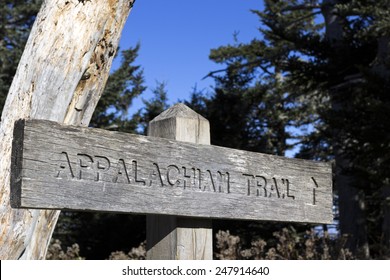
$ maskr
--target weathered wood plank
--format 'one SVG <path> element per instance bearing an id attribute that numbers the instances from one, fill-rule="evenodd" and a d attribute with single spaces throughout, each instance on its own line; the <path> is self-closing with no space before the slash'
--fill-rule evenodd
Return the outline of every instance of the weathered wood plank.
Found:
<path id="1" fill-rule="evenodd" d="M 326 223 L 332 222 L 332 192 L 331 167 L 329 163 L 307 161 L 206 145 L 196 145 L 191 143 L 71 126 L 65 126 L 49 121 L 26 120 L 16 123 L 15 133 L 20 139 L 14 142 L 12 171 L 12 206 L 27 208 L 67 209 L 93 211 L 104 211 L 149 214 L 159 214 L 208 218 Z"/>
<path id="2" fill-rule="evenodd" d="M 212 219 L 200 219 L 183 217 L 156 215 L 147 215 L 146 220 L 147 227 L 146 231 L 147 243 L 147 259 L 184 260 L 213 260 L 212 227 Z M 210 145 L 210 128 L 208 120 L 192 110 L 182 103 L 178 103 L 160 114 L 149 123 L 148 132 L 148 136 L 158 137 L 199 144 Z"/>

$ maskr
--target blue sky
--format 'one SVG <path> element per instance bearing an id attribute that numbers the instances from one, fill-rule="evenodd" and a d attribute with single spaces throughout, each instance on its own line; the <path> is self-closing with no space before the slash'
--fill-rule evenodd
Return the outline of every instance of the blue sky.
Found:
<path id="1" fill-rule="evenodd" d="M 239 42 L 247 42 L 258 35 L 259 20 L 257 16 L 250 12 L 251 9 L 262 10 L 262 0 L 204 0 L 194 1 L 172 0 L 137 0 L 124 28 L 121 39 L 120 48 L 125 49 L 139 42 L 141 47 L 136 63 L 143 66 L 147 89 L 142 98 L 147 99 L 152 96 L 151 90 L 156 86 L 156 81 L 167 83 L 169 103 L 174 104 L 179 99 L 188 99 L 195 84 L 199 90 L 206 90 L 213 86 L 213 79 L 201 80 L 209 71 L 221 69 L 221 65 L 214 64 L 208 58 L 210 49 L 225 45 L 233 42 L 233 32 L 239 32 L 238 36 Z M 134 104 L 133 110 L 142 106 L 142 102 L 138 99 Z M 113 68 L 118 65 L 118 59 L 114 63 Z"/>

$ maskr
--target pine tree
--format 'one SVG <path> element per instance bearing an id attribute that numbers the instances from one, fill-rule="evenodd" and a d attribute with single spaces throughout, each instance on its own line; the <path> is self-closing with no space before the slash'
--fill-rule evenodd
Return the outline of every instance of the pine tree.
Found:
<path id="1" fill-rule="evenodd" d="M 215 62 L 225 65 L 226 69 L 212 72 L 208 75 L 216 78 L 216 90 L 210 100 L 195 96 L 195 101 L 209 108 L 215 107 L 221 121 L 219 129 L 224 130 L 234 127 L 234 123 L 228 123 L 229 114 L 237 117 L 238 126 L 223 142 L 249 142 L 267 152 L 279 153 L 285 150 L 293 134 L 299 134 L 301 149 L 299 156 L 319 160 L 336 160 L 336 193 L 338 197 L 341 234 L 347 236 L 347 247 L 363 258 L 383 254 L 376 249 L 389 244 L 389 207 L 388 203 L 390 130 L 388 93 L 389 87 L 389 23 L 388 1 L 326 0 L 322 1 L 304 0 L 287 1 L 283 0 L 265 0 L 265 11 L 253 11 L 261 19 L 260 37 L 246 44 L 238 43 L 213 50 L 210 56 Z M 222 104 L 221 95 L 232 108 Z M 242 110 L 233 107 L 241 105 Z"/>
<path id="2" fill-rule="evenodd" d="M 166 86 L 166 82 L 157 82 L 156 88 L 152 89 L 153 97 L 149 100 L 143 99 L 144 107 L 137 112 L 134 118 L 138 123 L 142 134 L 147 135 L 148 126 L 149 122 L 153 120 L 157 116 L 168 108 L 168 102 Z"/>

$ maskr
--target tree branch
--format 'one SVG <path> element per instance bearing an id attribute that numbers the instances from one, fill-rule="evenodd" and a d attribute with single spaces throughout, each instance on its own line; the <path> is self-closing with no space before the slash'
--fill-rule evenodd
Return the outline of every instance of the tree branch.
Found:
<path id="1" fill-rule="evenodd" d="M 243 64 L 242 64 L 235 66 L 229 66 L 223 69 L 215 70 L 216 71 L 211 71 L 205 76 L 201 79 L 203 80 L 209 77 L 214 77 L 214 74 L 225 72 L 230 68 L 231 69 L 239 69 L 250 66 L 254 65 L 260 68 L 264 72 L 270 75 L 272 75 L 272 73 L 265 67 L 261 65 L 261 60 L 258 60 L 250 62 Z M 256 64 L 258 63 L 259 65 Z"/>
<path id="2" fill-rule="evenodd" d="M 321 11 L 316 11 L 318 12 L 314 12 L 307 15 L 305 15 L 295 20 L 288 25 L 287 28 L 288 29 L 292 27 L 296 24 L 308 18 L 312 17 L 316 15 L 321 14 Z"/>

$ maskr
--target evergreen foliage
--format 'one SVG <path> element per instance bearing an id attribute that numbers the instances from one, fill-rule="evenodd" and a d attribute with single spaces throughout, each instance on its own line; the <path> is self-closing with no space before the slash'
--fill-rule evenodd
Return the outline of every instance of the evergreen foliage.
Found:
<path id="1" fill-rule="evenodd" d="M 141 134 L 147 135 L 148 126 L 149 122 L 153 120 L 157 116 L 164 111 L 169 108 L 168 102 L 166 86 L 166 82 L 157 82 L 156 87 L 152 90 L 153 96 L 150 100 L 142 99 L 143 101 L 144 107 L 135 114 L 134 118 L 138 123 Z"/>
<path id="2" fill-rule="evenodd" d="M 225 67 L 221 70 L 208 73 L 216 82 L 215 91 L 208 97 L 200 93 L 195 93 L 190 104 L 203 110 L 212 125 L 212 141 L 216 144 L 283 155 L 294 144 L 299 144 L 298 157 L 319 160 L 335 160 L 343 180 L 336 180 L 336 193 L 340 206 L 344 207 L 340 214 L 350 224 L 346 227 L 340 222 L 342 233 L 349 235 L 347 245 L 352 252 L 361 253 L 360 257 L 379 257 L 385 250 L 377 250 L 389 245 L 389 163 L 390 131 L 389 64 L 389 16 L 388 1 L 326 0 L 322 1 L 304 0 L 266 0 L 264 11 L 253 11 L 261 20 L 259 36 L 248 43 L 238 43 L 211 50 L 210 58 Z M 340 190 L 356 189 L 360 201 L 344 195 Z"/>

